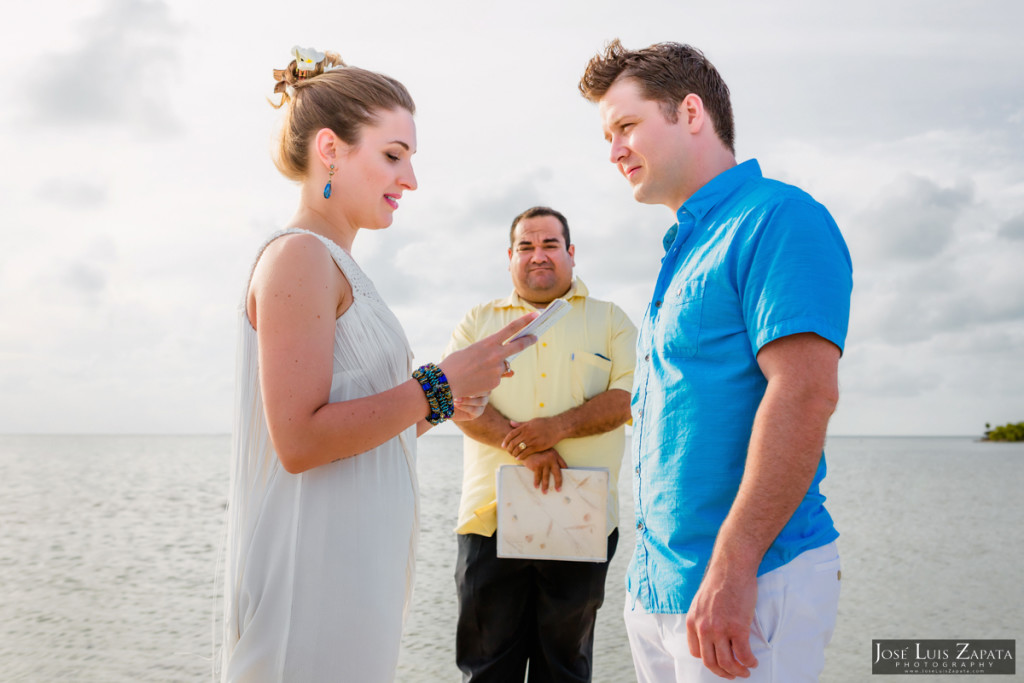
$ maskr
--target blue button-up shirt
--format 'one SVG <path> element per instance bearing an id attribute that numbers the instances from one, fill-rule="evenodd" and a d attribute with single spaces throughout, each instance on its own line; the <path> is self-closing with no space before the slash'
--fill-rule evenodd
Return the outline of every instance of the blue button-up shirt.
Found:
<path id="1" fill-rule="evenodd" d="M 785 335 L 812 332 L 843 348 L 847 330 L 852 279 L 851 258 L 838 228 L 826 209 L 798 188 L 763 178 L 758 163 L 752 159 L 721 174 L 701 188 L 677 212 L 678 223 L 665 234 L 665 257 L 640 332 L 634 387 L 632 456 L 637 545 L 626 575 L 627 590 L 651 613 L 685 613 L 698 589 L 720 527 L 732 505 L 743 474 L 753 421 L 767 384 L 755 358 L 760 347 Z M 824 453 L 813 481 L 799 507 L 764 556 L 759 575 L 783 565 L 802 552 L 829 543 L 838 536 L 818 488 L 825 473 Z"/>

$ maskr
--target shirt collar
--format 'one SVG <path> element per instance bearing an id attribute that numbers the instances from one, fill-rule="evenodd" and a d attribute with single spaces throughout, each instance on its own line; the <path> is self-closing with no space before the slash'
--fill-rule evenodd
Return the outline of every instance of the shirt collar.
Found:
<path id="1" fill-rule="evenodd" d="M 677 223 L 668 230 L 663 239 L 663 244 L 666 251 L 670 248 L 674 241 L 678 232 L 680 223 L 701 220 L 721 201 L 741 185 L 753 178 L 763 177 L 757 159 L 750 159 L 719 174 L 703 186 L 684 203 L 677 212 Z"/>
<path id="2" fill-rule="evenodd" d="M 505 299 L 498 302 L 496 308 L 526 308 L 530 310 L 536 310 L 535 306 L 521 298 L 515 290 Z M 578 277 L 574 277 L 569 289 L 564 295 L 559 298 L 569 301 L 577 297 L 587 297 L 589 293 L 588 289 L 584 283 Z"/>
<path id="3" fill-rule="evenodd" d="M 677 218 L 685 211 L 693 216 L 695 220 L 700 220 L 723 199 L 744 183 L 753 178 L 761 178 L 762 174 L 758 162 L 754 159 L 750 159 L 719 174 L 703 186 L 686 201 L 677 213 Z"/>

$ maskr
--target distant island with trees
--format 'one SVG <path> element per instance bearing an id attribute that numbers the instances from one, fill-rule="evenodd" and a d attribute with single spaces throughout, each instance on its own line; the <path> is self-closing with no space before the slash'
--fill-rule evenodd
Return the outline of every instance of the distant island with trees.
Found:
<path id="1" fill-rule="evenodd" d="M 990 428 L 990 423 L 985 423 L 986 430 L 983 440 L 1006 442 L 1017 442 L 1024 441 L 1024 421 L 1016 424 L 1012 423 L 994 428 Z"/>

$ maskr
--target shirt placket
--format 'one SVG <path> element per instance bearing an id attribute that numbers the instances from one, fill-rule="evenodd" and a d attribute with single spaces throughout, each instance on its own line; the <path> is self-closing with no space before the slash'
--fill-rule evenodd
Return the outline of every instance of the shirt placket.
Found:
<path id="1" fill-rule="evenodd" d="M 657 371 L 658 354 L 653 349 L 654 332 L 663 303 L 665 291 L 672 282 L 682 245 L 693 231 L 694 219 L 688 211 L 681 210 L 678 215 L 679 222 L 670 230 L 671 242 L 667 247 L 653 295 L 643 322 L 644 329 L 639 338 L 644 341 L 638 355 L 641 370 L 639 380 L 640 389 L 637 404 L 637 429 L 634 434 L 635 441 L 633 447 L 635 518 L 635 550 L 637 573 L 637 596 L 646 610 L 653 609 L 650 587 L 652 568 L 647 550 L 646 494 L 651 484 L 651 473 L 645 461 L 643 445 L 647 437 L 650 380 Z"/>
<path id="2" fill-rule="evenodd" d="M 648 560 L 643 530 L 643 521 L 644 495 L 646 488 L 642 485 L 643 459 L 641 447 L 644 441 L 646 430 L 644 415 L 647 404 L 648 388 L 650 377 L 650 354 L 653 329 L 653 315 L 650 304 L 643 319 L 641 331 L 638 337 L 638 371 L 634 377 L 637 389 L 636 409 L 634 419 L 634 432 L 631 444 L 632 462 L 634 469 L 633 483 L 635 536 L 633 565 L 636 572 L 636 595 L 645 609 L 650 609 Z"/>

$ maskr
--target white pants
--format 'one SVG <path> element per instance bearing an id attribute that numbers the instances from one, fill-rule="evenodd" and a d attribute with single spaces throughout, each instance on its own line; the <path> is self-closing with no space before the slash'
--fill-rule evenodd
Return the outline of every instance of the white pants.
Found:
<path id="1" fill-rule="evenodd" d="M 824 651 L 833 634 L 837 614 L 840 580 L 840 561 L 835 542 L 804 552 L 786 565 L 757 578 L 758 595 L 754 620 L 751 626 L 750 647 L 759 664 L 751 670 L 747 683 L 798 683 L 818 681 L 824 666 Z M 693 657 L 689 652 L 685 614 L 650 614 L 627 593 L 624 616 L 638 683 L 664 683 L 673 681 L 691 683 L 718 683 L 723 680 L 706 668 L 700 658 Z"/>

